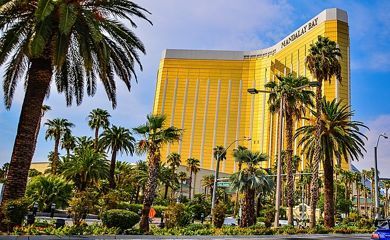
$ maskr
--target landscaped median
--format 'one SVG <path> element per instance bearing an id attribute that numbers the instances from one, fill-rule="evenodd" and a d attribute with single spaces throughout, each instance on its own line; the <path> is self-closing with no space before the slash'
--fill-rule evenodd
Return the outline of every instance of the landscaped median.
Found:
<path id="1" fill-rule="evenodd" d="M 191 224 L 186 227 L 179 228 L 161 229 L 157 227 L 152 227 L 149 234 L 159 236 L 183 236 L 206 235 L 220 236 L 229 235 L 236 235 L 240 236 L 249 235 L 282 235 L 305 234 L 332 234 L 336 233 L 345 234 L 354 234 L 371 233 L 376 229 L 372 228 L 359 228 L 355 226 L 340 226 L 330 229 L 319 226 L 314 229 L 300 229 L 287 226 L 276 229 L 266 228 L 263 226 L 256 225 L 247 228 L 243 228 L 232 226 L 225 226 L 221 228 L 215 228 L 208 224 Z M 72 226 L 67 226 L 56 229 L 53 224 L 47 223 L 42 223 L 24 227 L 15 227 L 11 235 L 55 235 L 59 236 L 80 235 L 143 235 L 138 229 L 132 229 L 122 230 L 119 228 L 113 227 L 109 228 L 99 224 Z"/>

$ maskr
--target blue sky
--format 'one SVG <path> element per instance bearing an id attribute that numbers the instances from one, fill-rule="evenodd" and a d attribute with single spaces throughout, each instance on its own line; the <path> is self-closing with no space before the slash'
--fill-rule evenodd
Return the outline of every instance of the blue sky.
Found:
<path id="1" fill-rule="evenodd" d="M 390 135 L 390 14 L 390 1 L 311 1 L 225 0 L 215 0 L 211 1 L 201 0 L 192 1 L 172 0 L 157 1 L 153 0 L 134 1 L 152 12 L 151 19 L 155 25 L 153 27 L 138 20 L 139 26 L 135 31 L 143 41 L 147 49 L 147 55 L 142 57 L 144 72 L 138 71 L 139 83 L 133 83 L 130 94 L 122 85 L 118 85 L 118 107 L 113 111 L 100 85 L 94 98 L 85 98 L 81 106 L 66 107 L 64 97 L 53 88 L 49 98 L 45 103 L 51 106 L 53 110 L 48 113 L 43 121 L 58 117 L 67 118 L 77 126 L 72 130 L 75 135 L 90 135 L 94 133 L 87 127 L 87 115 L 91 109 L 99 107 L 109 110 L 112 116 L 112 123 L 129 128 L 134 127 L 144 122 L 146 114 L 151 113 L 157 70 L 162 50 L 169 48 L 238 50 L 254 50 L 272 45 L 326 8 L 337 7 L 347 11 L 349 18 L 351 45 L 351 63 L 352 107 L 355 111 L 355 120 L 360 120 L 370 127 L 371 131 L 367 133 L 367 155 L 355 164 L 359 168 L 366 168 L 373 165 L 373 148 L 379 133 L 386 132 Z M 15 136 L 23 95 L 23 86 L 19 85 L 11 110 L 7 111 L 2 103 L 0 107 L 0 164 L 9 161 Z M 390 157 L 390 141 L 382 141 L 379 147 L 379 168 L 384 176 L 390 176 Z M 36 151 L 33 161 L 45 161 L 48 153 L 53 147 L 53 142 L 44 140 L 44 126 L 42 126 Z M 143 158 L 138 156 L 121 156 L 122 160 L 133 161 Z M 0 98 L 4 98 L 1 91 Z"/>

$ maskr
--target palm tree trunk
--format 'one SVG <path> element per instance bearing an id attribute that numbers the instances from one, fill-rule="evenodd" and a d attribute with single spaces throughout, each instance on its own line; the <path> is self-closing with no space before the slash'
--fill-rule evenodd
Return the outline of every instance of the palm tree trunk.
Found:
<path id="1" fill-rule="evenodd" d="M 196 179 L 197 175 L 198 174 L 194 173 L 194 178 L 193 191 L 192 196 L 195 196 L 196 190 Z"/>
<path id="2" fill-rule="evenodd" d="M 254 206 L 255 208 L 255 190 L 249 189 L 248 188 L 245 192 L 244 197 L 244 202 L 243 207 L 242 218 L 240 223 L 240 227 L 248 227 L 254 225 L 255 221 L 255 217 L 254 215 L 255 211 Z"/>
<path id="3" fill-rule="evenodd" d="M 51 165 L 52 174 L 56 174 L 57 172 L 58 167 L 59 163 L 59 148 L 60 138 L 58 138 L 61 136 L 57 136 L 55 140 L 54 151 L 54 155 L 53 160 L 51 164 L 52 166 Z"/>
<path id="4" fill-rule="evenodd" d="M 324 170 L 324 226 L 329 228 L 334 227 L 334 190 L 333 169 L 333 159 L 331 158 L 329 159 L 325 159 L 323 166 Z"/>
<path id="5" fill-rule="evenodd" d="M 239 209 L 239 192 L 237 189 L 236 194 L 236 199 L 234 211 L 234 216 L 237 216 Z M 240 172 L 242 167 L 242 163 L 241 160 L 238 164 L 238 172 Z"/>
<path id="6" fill-rule="evenodd" d="M 151 148 L 149 151 L 148 158 L 148 177 L 145 190 L 144 192 L 144 196 L 142 214 L 140 222 L 140 229 L 145 232 L 149 232 L 149 212 L 154 200 L 156 192 L 158 175 L 158 171 L 160 163 L 160 154 L 159 149 L 155 148 Z"/>
<path id="7" fill-rule="evenodd" d="M 312 176 L 311 185 L 311 198 L 310 205 L 311 209 L 310 220 L 310 227 L 313 228 L 316 226 L 316 212 L 319 195 L 318 176 L 320 160 L 321 148 L 321 144 L 320 137 L 322 126 L 321 120 L 322 110 L 322 79 L 318 79 L 319 85 L 316 89 L 316 127 L 315 136 L 316 140 L 314 153 L 313 160 L 312 172 L 313 172 Z"/>
<path id="8" fill-rule="evenodd" d="M 367 209 L 368 205 L 367 204 L 367 198 L 368 196 L 367 191 L 365 188 L 364 196 L 365 196 L 364 200 L 365 212 L 366 217 L 368 217 L 367 213 Z"/>
<path id="9" fill-rule="evenodd" d="M 29 70 L 28 83 L 26 87 L 24 100 L 22 107 L 11 159 L 3 196 L 2 202 L 23 197 L 25 192 L 28 174 L 28 173 L 34 153 L 37 134 L 36 133 L 38 126 L 40 123 L 42 105 L 48 91 L 52 74 L 51 55 L 51 48 L 47 47 L 41 57 L 37 58 L 31 60 L 31 66 Z"/>
<path id="10" fill-rule="evenodd" d="M 287 213 L 288 223 L 289 225 L 293 225 L 293 215 L 294 197 L 293 199 L 294 184 L 292 160 L 293 148 L 293 119 L 291 115 L 290 114 L 286 114 L 286 140 L 287 144 L 286 157 L 287 163 L 286 161 L 287 173 Z"/>
<path id="11" fill-rule="evenodd" d="M 140 186 L 138 186 L 136 192 L 135 204 L 136 202 L 137 204 L 139 200 Z"/>
<path id="12" fill-rule="evenodd" d="M 167 199 L 168 194 L 169 186 L 168 184 L 165 184 L 164 198 L 165 199 Z"/>
<path id="13" fill-rule="evenodd" d="M 109 185 L 111 189 L 114 189 L 116 187 L 115 178 L 115 172 L 116 160 L 116 156 L 117 152 L 115 148 L 112 149 L 112 154 L 110 168 Z"/>
<path id="14" fill-rule="evenodd" d="M 95 136 L 94 147 L 96 152 L 98 152 L 99 149 L 98 148 L 99 134 L 99 129 L 97 126 L 95 129 Z"/>
<path id="15" fill-rule="evenodd" d="M 192 170 L 190 170 L 189 185 L 189 195 L 188 195 L 190 200 L 191 200 L 192 186 Z"/>
<path id="16" fill-rule="evenodd" d="M 375 190 L 374 181 L 374 177 L 372 177 L 371 180 L 371 218 L 374 218 L 375 214 L 375 193 L 376 195 L 374 188 Z"/>
<path id="17" fill-rule="evenodd" d="M 359 217 L 360 215 L 360 189 L 359 182 L 356 182 L 357 199 L 357 213 Z"/>

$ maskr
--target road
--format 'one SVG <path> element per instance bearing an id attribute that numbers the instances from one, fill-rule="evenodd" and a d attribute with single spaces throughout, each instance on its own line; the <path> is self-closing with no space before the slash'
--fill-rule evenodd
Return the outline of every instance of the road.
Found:
<path id="1" fill-rule="evenodd" d="M 129 239 L 140 240 L 151 239 L 156 240 L 163 239 L 161 240 L 175 239 L 196 240 L 200 239 L 209 240 L 233 240 L 231 239 L 240 240 L 255 240 L 259 239 L 264 240 L 271 240 L 275 239 L 282 240 L 340 240 L 363 240 L 361 239 L 370 240 L 370 234 L 360 234 L 356 235 L 342 234 L 314 234 L 312 235 L 295 235 L 287 236 L 283 235 L 263 236 L 144 236 L 126 236 L 122 235 L 112 236 L 88 236 L 70 237 L 62 236 L 64 237 L 54 236 L 0 236 L 0 240 L 2 239 L 13 240 L 36 240 L 40 239 L 44 240 L 55 239 L 73 239 L 71 240 L 81 239 L 85 240 L 89 239 L 93 240 L 114 239 Z"/>

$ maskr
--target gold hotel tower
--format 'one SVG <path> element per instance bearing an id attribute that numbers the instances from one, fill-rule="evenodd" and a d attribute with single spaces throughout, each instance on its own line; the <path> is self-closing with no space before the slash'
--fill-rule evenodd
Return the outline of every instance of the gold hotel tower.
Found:
<path id="1" fill-rule="evenodd" d="M 325 36 L 336 42 L 341 50 L 342 82 L 334 81 L 323 83 L 323 94 L 329 99 L 337 98 L 346 104 L 350 103 L 350 60 L 348 17 L 345 11 L 334 8 L 324 10 L 285 38 L 271 47 L 264 49 L 252 51 L 220 51 L 198 50 L 181 50 L 169 49 L 164 51 L 159 68 L 153 110 L 153 114 L 162 113 L 167 116 L 167 124 L 175 126 L 184 130 L 182 140 L 178 143 L 166 146 L 161 152 L 163 161 L 170 152 L 179 152 L 182 157 L 182 165 L 186 164 L 186 158 L 193 157 L 199 159 L 201 168 L 211 170 L 216 168 L 216 162 L 213 158 L 213 148 L 218 145 L 227 146 L 235 140 L 247 136 L 253 138 L 251 142 L 243 141 L 235 143 L 227 152 L 227 159 L 221 163 L 221 172 L 232 173 L 237 170 L 237 166 L 232 155 L 233 149 L 239 145 L 243 145 L 254 151 L 258 151 L 268 154 L 269 160 L 263 163 L 263 167 L 271 167 L 275 162 L 277 151 L 277 114 L 273 115 L 268 111 L 267 94 L 263 93 L 255 95 L 248 94 L 247 89 L 252 88 L 264 89 L 264 84 L 268 81 L 276 79 L 276 75 L 285 75 L 291 73 L 295 75 L 302 75 L 314 80 L 305 65 L 305 59 L 310 45 L 316 41 L 318 35 Z M 298 148 L 295 141 L 294 154 L 300 155 L 302 160 L 299 169 L 303 169 L 306 160 Z M 305 124 L 305 119 L 296 123 L 295 129 Z M 345 169 L 350 169 L 350 163 L 343 162 L 341 166 Z"/>

